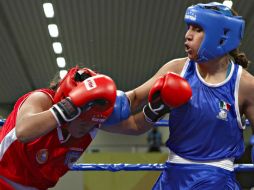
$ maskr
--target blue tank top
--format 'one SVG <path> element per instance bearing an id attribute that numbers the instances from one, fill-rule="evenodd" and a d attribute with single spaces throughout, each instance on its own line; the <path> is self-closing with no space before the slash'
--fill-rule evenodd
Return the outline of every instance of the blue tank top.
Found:
<path id="1" fill-rule="evenodd" d="M 178 155 L 184 158 L 196 161 L 201 161 L 214 160 L 228 158 L 237 158 L 241 156 L 244 151 L 243 128 L 239 112 L 238 101 L 238 93 L 240 77 L 242 72 L 242 67 L 232 62 L 231 70 L 225 81 L 217 84 L 209 84 L 204 81 L 198 72 L 196 63 L 191 61 L 187 60 L 181 74 L 189 83 L 193 91 L 193 95 L 190 101 L 186 104 L 171 111 L 169 120 L 170 132 L 170 136 L 166 144 L 168 148 Z"/>

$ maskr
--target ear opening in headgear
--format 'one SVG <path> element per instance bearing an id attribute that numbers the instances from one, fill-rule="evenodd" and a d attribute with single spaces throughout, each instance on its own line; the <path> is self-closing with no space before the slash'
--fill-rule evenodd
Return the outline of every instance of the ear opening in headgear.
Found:
<path id="1" fill-rule="evenodd" d="M 219 45 L 222 46 L 226 43 L 227 37 L 229 30 L 230 29 L 225 28 L 223 32 L 223 35 L 220 40 Z"/>

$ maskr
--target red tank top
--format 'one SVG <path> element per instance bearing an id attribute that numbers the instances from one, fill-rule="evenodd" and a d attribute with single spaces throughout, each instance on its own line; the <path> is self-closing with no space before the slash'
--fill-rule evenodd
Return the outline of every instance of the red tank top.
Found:
<path id="1" fill-rule="evenodd" d="M 35 187 L 39 189 L 46 189 L 52 187 L 56 184 L 60 177 L 64 175 L 69 170 L 69 166 L 78 160 L 82 154 L 91 142 L 94 136 L 92 132 L 79 139 L 70 138 L 67 142 L 63 143 L 59 141 L 57 130 L 55 129 L 43 136 L 35 140 L 28 143 L 23 143 L 17 140 L 15 130 L 16 116 L 18 110 L 24 101 L 32 92 L 31 92 L 19 98 L 15 105 L 13 110 L 7 119 L 0 134 L 0 176 L 3 176 L 15 182 L 22 184 L 22 185 Z M 40 91 L 50 96 L 53 102 L 54 91 L 47 89 L 40 89 L 36 91 Z"/>

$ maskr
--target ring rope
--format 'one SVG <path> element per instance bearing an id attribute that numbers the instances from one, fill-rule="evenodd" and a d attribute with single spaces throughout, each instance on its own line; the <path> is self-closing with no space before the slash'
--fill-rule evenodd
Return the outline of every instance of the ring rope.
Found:
<path id="1" fill-rule="evenodd" d="M 162 163 L 158 163 L 138 164 L 120 163 L 116 164 L 105 164 L 101 163 L 97 164 L 93 163 L 79 163 L 71 165 L 71 169 L 73 171 L 109 171 L 113 172 L 122 171 L 160 171 L 167 168 L 167 165 Z M 248 171 L 250 172 L 254 171 L 254 164 L 234 164 L 234 171 L 238 172 L 241 171 Z"/>

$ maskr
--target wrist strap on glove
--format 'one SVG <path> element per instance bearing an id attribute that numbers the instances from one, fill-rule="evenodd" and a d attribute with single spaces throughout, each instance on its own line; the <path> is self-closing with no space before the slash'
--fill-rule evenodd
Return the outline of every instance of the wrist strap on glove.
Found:
<path id="1" fill-rule="evenodd" d="M 161 119 L 166 113 L 169 113 L 170 109 L 166 105 L 162 104 L 158 105 L 160 106 L 156 108 L 152 108 L 152 106 L 149 102 L 148 104 L 144 106 L 143 111 L 146 121 L 150 123 L 154 123 Z"/>
<path id="2" fill-rule="evenodd" d="M 81 109 L 75 106 L 69 98 L 66 98 L 53 105 L 50 109 L 50 110 L 55 118 L 59 126 L 60 126 L 64 123 L 69 122 L 73 120 L 78 117 L 81 113 Z"/>

